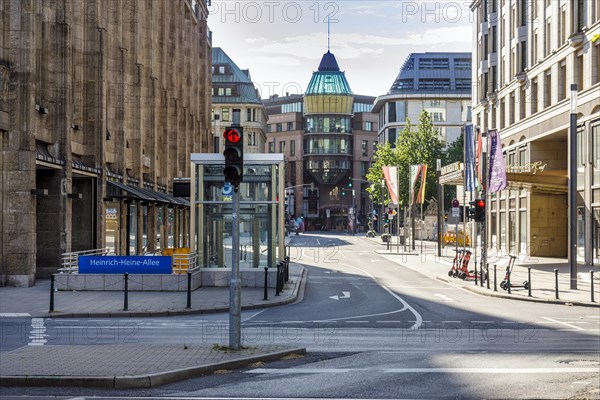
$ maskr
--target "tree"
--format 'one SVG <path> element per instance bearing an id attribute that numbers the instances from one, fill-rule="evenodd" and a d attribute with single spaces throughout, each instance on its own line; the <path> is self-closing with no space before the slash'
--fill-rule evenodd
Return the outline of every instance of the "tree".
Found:
<path id="1" fill-rule="evenodd" d="M 458 161 L 463 162 L 464 154 L 464 135 L 462 132 L 459 137 L 447 147 L 446 157 L 445 162 L 446 165 L 451 164 Z M 444 190 L 444 204 L 446 205 L 451 204 L 451 201 L 456 198 L 456 186 L 452 185 L 445 185 Z"/>
<path id="2" fill-rule="evenodd" d="M 434 197 L 436 192 L 436 158 L 442 158 L 442 145 L 439 139 L 437 131 L 433 126 L 429 113 L 423 110 L 419 116 L 419 124 L 415 130 L 407 118 L 404 130 L 399 134 L 393 149 L 388 143 L 379 147 L 374 157 L 374 161 L 366 177 L 374 184 L 370 189 L 374 202 L 380 201 L 380 187 L 378 183 L 383 176 L 382 166 L 397 166 L 399 170 L 399 197 L 400 204 L 409 205 L 409 172 L 411 164 L 428 164 L 426 179 L 426 199 Z"/>

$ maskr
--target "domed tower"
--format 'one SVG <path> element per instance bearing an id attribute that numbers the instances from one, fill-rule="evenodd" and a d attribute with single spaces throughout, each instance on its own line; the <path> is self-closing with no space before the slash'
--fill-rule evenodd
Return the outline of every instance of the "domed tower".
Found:
<path id="1" fill-rule="evenodd" d="M 314 72 L 304 96 L 304 115 L 305 119 L 304 142 L 304 161 L 305 171 L 311 175 L 318 183 L 326 185 L 334 185 L 351 173 L 353 144 L 352 137 L 353 95 L 344 73 L 339 69 L 335 56 L 328 50 L 323 56 L 318 70 Z"/>

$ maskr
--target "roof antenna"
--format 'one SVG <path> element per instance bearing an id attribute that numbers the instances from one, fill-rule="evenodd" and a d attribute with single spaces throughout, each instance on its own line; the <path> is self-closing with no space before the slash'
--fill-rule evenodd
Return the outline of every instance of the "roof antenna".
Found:
<path id="1" fill-rule="evenodd" d="M 328 53 L 330 50 L 330 17 L 328 14 Z"/>

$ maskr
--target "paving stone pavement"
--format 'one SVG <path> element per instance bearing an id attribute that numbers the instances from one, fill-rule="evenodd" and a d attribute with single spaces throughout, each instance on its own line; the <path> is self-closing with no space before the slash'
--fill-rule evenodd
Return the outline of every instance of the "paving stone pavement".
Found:
<path id="1" fill-rule="evenodd" d="M 252 346 L 236 351 L 203 345 L 127 344 L 123 345 L 62 345 L 33 347 L 27 346 L 2 354 L 2 365 L 0 379 L 0 386 L 86 386 L 110 388 L 142 388 L 153 387 L 179 380 L 186 379 L 210 373 L 220 369 L 238 368 L 259 361 L 265 361 L 281 358 L 291 354 L 304 354 L 306 349 L 276 345 Z"/>

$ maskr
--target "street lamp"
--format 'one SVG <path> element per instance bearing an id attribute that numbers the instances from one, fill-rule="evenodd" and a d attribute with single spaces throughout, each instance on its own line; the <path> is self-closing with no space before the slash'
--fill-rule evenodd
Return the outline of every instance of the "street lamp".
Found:
<path id="1" fill-rule="evenodd" d="M 351 223 L 352 221 L 352 235 L 355 235 L 356 229 L 356 217 L 355 200 L 355 191 L 353 188 L 352 193 L 352 211 L 353 213 L 351 219 L 352 217 Z"/>
<path id="2" fill-rule="evenodd" d="M 384 195 L 385 179 L 381 178 L 381 211 L 380 215 L 379 220 L 380 233 L 383 234 L 383 225 L 384 205 Z"/>
<path id="3" fill-rule="evenodd" d="M 443 234 L 442 221 L 442 212 L 444 207 L 443 202 L 443 187 L 440 183 L 441 171 L 441 159 L 438 158 L 436 161 L 436 167 L 437 189 L 438 201 L 437 208 L 437 247 L 438 257 L 441 257 L 442 253 L 442 238 Z"/>
<path id="4" fill-rule="evenodd" d="M 570 289 L 577 289 L 577 84 L 571 84 L 570 89 L 570 132 L 568 144 L 569 148 L 568 190 L 569 228 L 568 234 L 569 238 L 568 258 L 570 273 Z"/>

